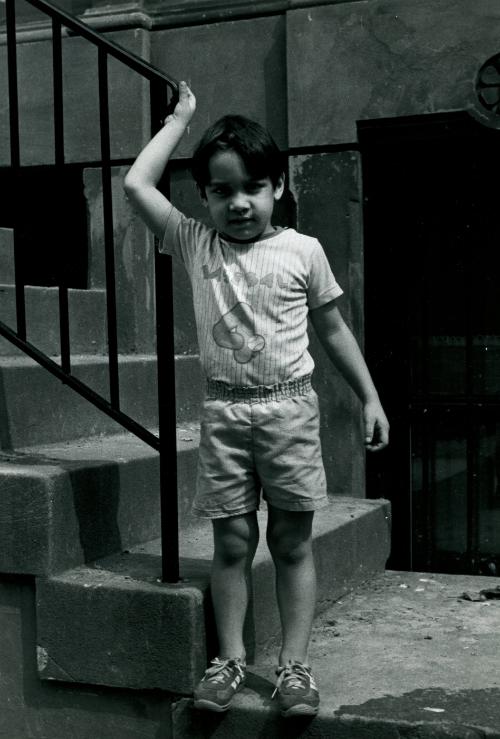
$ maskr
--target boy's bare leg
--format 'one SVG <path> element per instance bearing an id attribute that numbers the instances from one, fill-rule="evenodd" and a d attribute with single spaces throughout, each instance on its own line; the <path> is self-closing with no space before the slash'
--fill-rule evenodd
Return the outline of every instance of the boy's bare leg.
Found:
<path id="1" fill-rule="evenodd" d="M 243 628 L 250 595 L 251 582 L 250 577 L 251 567 L 259 537 L 259 533 L 256 512 L 213 520 L 214 546 L 214 554 L 211 579 L 211 593 L 219 641 L 219 657 L 224 659 L 238 657 L 245 657 L 245 650 L 243 642 Z"/>
<path id="2" fill-rule="evenodd" d="M 280 666 L 292 661 L 307 663 L 309 643 L 315 608 L 316 592 L 316 575 L 312 547 L 312 524 L 314 512 L 293 512 L 281 510 L 269 505 L 267 536 L 268 545 L 276 567 L 276 592 L 282 627 L 282 645 L 279 661 Z"/>

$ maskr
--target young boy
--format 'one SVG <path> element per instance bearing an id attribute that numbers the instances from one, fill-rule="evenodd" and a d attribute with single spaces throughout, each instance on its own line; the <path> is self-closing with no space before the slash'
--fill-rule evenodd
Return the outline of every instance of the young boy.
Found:
<path id="1" fill-rule="evenodd" d="M 276 691 L 283 716 L 316 715 L 319 705 L 318 691 L 306 659 L 315 605 L 316 585 L 311 536 L 314 511 L 328 504 L 320 445 L 317 396 L 311 386 L 313 362 L 307 350 L 307 319 L 308 315 L 330 358 L 351 385 L 363 404 L 367 450 L 379 450 L 388 443 L 388 423 L 356 340 L 341 317 L 336 302 L 341 292 L 318 240 L 270 224 L 274 206 L 284 190 L 283 159 L 273 140 L 261 126 L 240 116 L 225 116 L 205 133 L 194 154 L 191 168 L 215 229 L 183 216 L 159 191 L 156 185 L 195 111 L 195 98 L 185 83 L 180 83 L 179 102 L 163 127 L 140 154 L 124 180 L 126 193 L 146 223 L 161 240 L 160 251 L 181 257 L 191 278 L 201 360 L 208 381 L 202 420 L 197 492 L 193 512 L 213 520 L 214 547 L 211 590 L 219 640 L 219 657 L 214 659 L 195 691 L 195 707 L 224 712 L 245 680 L 244 622 L 249 598 L 250 571 L 259 536 L 256 513 L 262 488 L 268 507 L 267 542 L 276 568 L 276 593 L 283 629 Z"/>

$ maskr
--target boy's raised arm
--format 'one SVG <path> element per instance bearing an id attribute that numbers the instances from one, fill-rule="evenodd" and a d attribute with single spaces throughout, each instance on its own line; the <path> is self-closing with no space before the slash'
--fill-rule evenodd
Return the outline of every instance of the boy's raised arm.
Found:
<path id="1" fill-rule="evenodd" d="M 139 214 L 146 224 L 159 238 L 163 237 L 166 224 L 172 206 L 168 199 L 157 189 L 157 185 L 171 156 L 184 133 L 195 111 L 196 105 L 195 97 L 185 82 L 180 82 L 179 87 L 179 100 L 172 114 L 168 116 L 163 127 L 146 146 L 139 155 L 127 174 L 124 181 L 125 192 Z"/>

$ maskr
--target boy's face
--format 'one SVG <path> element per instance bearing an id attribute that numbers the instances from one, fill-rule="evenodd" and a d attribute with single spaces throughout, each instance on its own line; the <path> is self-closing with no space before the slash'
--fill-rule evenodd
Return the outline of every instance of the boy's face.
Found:
<path id="1" fill-rule="evenodd" d="M 281 197 L 284 185 L 282 177 L 275 189 L 269 176 L 257 180 L 249 174 L 242 159 L 235 151 L 229 149 L 216 153 L 209 161 L 210 182 L 205 186 L 205 199 L 215 226 L 220 233 L 232 241 L 249 242 L 254 241 L 272 232 L 271 218 L 275 201 Z"/>

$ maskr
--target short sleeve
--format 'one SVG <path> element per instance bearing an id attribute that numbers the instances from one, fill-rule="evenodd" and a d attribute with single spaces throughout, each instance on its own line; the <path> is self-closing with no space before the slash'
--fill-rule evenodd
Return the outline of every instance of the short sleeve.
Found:
<path id="1" fill-rule="evenodd" d="M 343 290 L 337 282 L 321 244 L 316 240 L 314 240 L 311 255 L 307 292 L 307 300 L 310 311 L 317 308 L 339 297 L 343 294 Z"/>
<path id="2" fill-rule="evenodd" d="M 213 230 L 206 226 L 200 222 L 186 216 L 172 206 L 166 222 L 164 234 L 159 246 L 159 252 L 168 254 L 181 260 L 184 264 L 189 273 L 193 262 L 195 253 L 201 246 L 209 241 Z"/>

